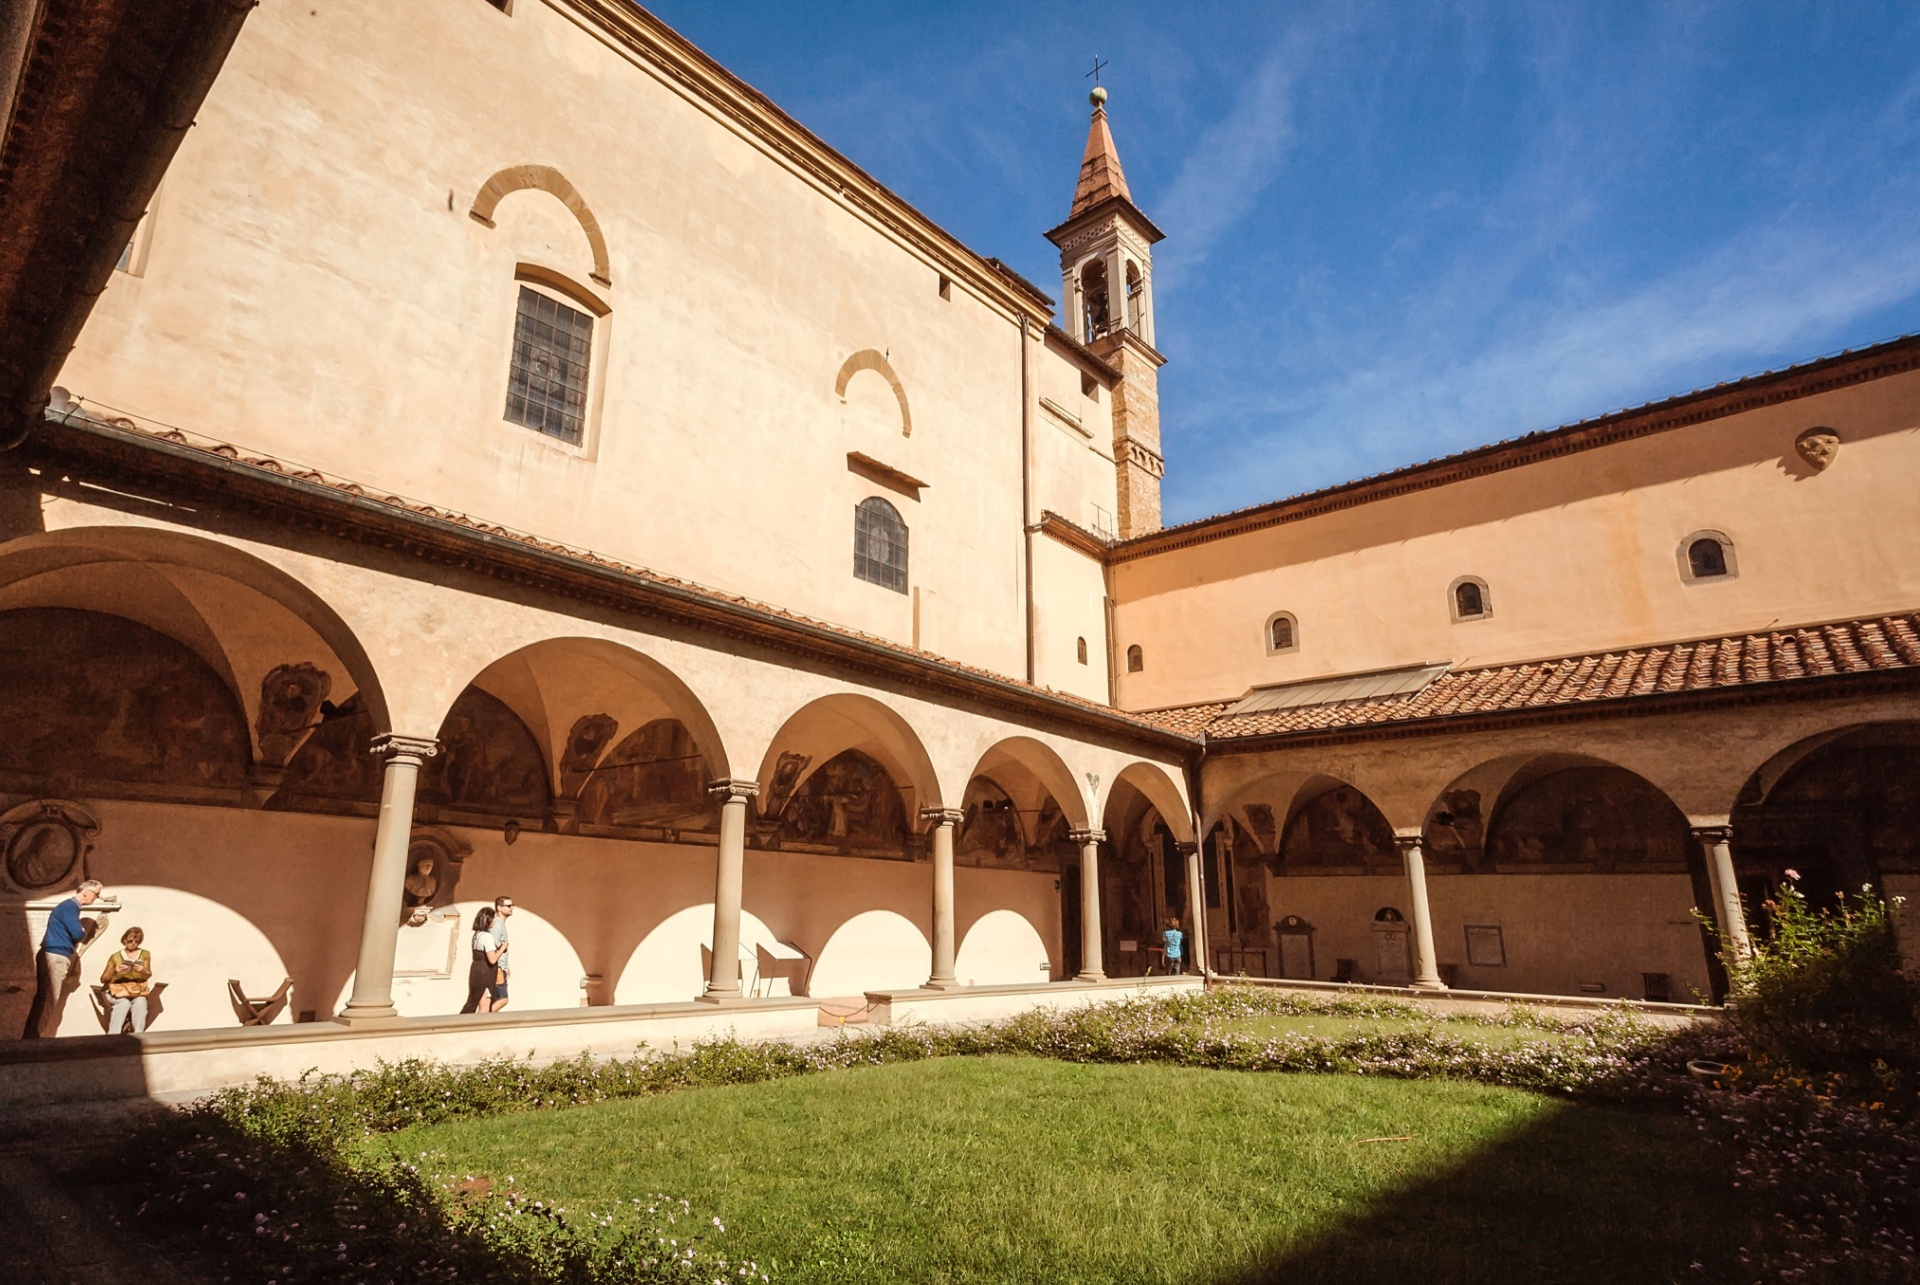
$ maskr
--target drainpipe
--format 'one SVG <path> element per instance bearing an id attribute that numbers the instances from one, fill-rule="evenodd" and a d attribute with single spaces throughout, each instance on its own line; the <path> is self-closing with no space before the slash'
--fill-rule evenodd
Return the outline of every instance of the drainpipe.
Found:
<path id="1" fill-rule="evenodd" d="M 1203 872 L 1194 893 L 1198 902 L 1194 916 L 1196 956 L 1204 982 L 1210 984 L 1214 979 L 1206 937 L 1205 868 L 1206 857 L 1204 824 L 1205 812 L 1202 781 L 1202 772 L 1209 742 L 1205 729 L 1201 731 L 1199 751 L 1188 759 L 1187 778 L 1193 827 L 1196 838 L 1197 858 Z"/>
<path id="2" fill-rule="evenodd" d="M 1115 639 L 1116 617 L 1116 605 L 1113 586 L 1113 571 L 1111 562 L 1103 559 L 1102 565 L 1103 581 L 1103 608 L 1108 701 L 1109 707 L 1117 709 L 1117 651 Z"/>
<path id="3" fill-rule="evenodd" d="M 1034 538 L 1035 526 L 1032 510 L 1031 412 L 1029 335 L 1030 319 L 1023 311 L 1020 321 L 1021 444 L 1022 448 L 1022 519 L 1024 550 L 1024 568 L 1025 678 L 1030 685 L 1036 682 L 1036 643 L 1034 625 L 1035 590 L 1034 585 Z"/>

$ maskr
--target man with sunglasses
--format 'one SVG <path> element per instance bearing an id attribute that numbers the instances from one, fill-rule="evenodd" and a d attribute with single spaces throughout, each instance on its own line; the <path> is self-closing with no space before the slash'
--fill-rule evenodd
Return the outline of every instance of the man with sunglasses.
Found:
<path id="1" fill-rule="evenodd" d="M 513 899 L 509 896 L 496 897 L 495 905 L 496 917 L 491 930 L 499 946 L 496 981 L 490 989 L 491 1002 L 489 1011 L 497 1013 L 505 1009 L 508 1001 L 508 984 L 510 977 L 508 934 L 508 921 L 514 909 Z"/>

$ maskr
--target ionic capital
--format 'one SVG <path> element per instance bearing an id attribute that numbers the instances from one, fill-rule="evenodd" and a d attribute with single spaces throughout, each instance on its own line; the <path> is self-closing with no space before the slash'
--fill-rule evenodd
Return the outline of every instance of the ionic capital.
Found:
<path id="1" fill-rule="evenodd" d="M 1396 834 L 1393 840 L 1398 851 L 1403 857 L 1411 853 L 1419 852 L 1424 856 L 1424 835 L 1416 834 Z"/>
<path id="2" fill-rule="evenodd" d="M 1731 824 L 1711 824 L 1713 825 L 1690 826 L 1691 835 L 1705 846 L 1710 847 L 1730 844 L 1732 836 Z"/>
<path id="3" fill-rule="evenodd" d="M 943 826 L 956 826 L 964 820 L 965 813 L 958 809 L 935 807 L 925 807 L 920 810 L 920 819 L 930 828 L 937 828 Z"/>
<path id="4" fill-rule="evenodd" d="M 424 739 L 389 733 L 375 736 L 370 743 L 370 751 L 375 757 L 390 760 L 410 760 L 417 764 L 437 754 L 439 743 L 434 739 Z"/>
<path id="5" fill-rule="evenodd" d="M 759 782 L 738 778 L 720 778 L 709 783 L 707 789 L 709 794 L 721 796 L 722 805 L 737 799 L 743 802 L 757 796 L 760 791 Z"/>
<path id="6" fill-rule="evenodd" d="M 1103 842 L 1108 838 L 1105 830 L 1088 828 L 1070 830 L 1068 834 L 1069 840 L 1080 845 L 1097 844 Z"/>
<path id="7" fill-rule="evenodd" d="M 1199 851 L 1199 845 L 1196 841 L 1184 840 L 1175 840 L 1175 849 L 1184 857 L 1193 855 Z"/>

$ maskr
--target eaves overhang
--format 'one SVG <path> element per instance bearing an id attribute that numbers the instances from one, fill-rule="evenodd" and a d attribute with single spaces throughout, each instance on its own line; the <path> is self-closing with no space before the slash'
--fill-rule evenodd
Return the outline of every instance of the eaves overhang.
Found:
<path id="1" fill-rule="evenodd" d="M 310 471 L 302 477 L 282 464 L 209 449 L 69 411 L 49 411 L 45 422 L 9 460 L 42 471 L 41 483 L 92 484 L 74 495 L 92 504 L 106 502 L 102 489 L 161 504 L 189 504 L 211 514 L 237 514 L 383 549 L 431 563 L 459 566 L 507 582 L 764 646 L 950 700 L 961 701 L 1110 741 L 1184 757 L 1198 751 L 1201 741 L 1134 716 L 926 653 L 636 568 L 594 554 L 362 488 L 358 492 Z"/>
<path id="2" fill-rule="evenodd" d="M 1122 214 L 1142 232 L 1151 246 L 1165 239 L 1165 235 L 1131 200 L 1116 195 L 1106 198 L 1043 234 L 1048 240 L 1058 246 L 1075 231 L 1116 211 Z"/>
<path id="3" fill-rule="evenodd" d="M 1308 492 L 1164 528 L 1117 543 L 1110 554 L 1116 564 L 1228 538 L 1677 429 L 1920 369 L 1920 333 L 1732 381 L 1655 402 Z"/>

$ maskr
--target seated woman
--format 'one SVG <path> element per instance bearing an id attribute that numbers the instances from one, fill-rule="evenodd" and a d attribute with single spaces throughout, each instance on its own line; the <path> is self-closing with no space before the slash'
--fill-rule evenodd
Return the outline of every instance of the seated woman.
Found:
<path id="1" fill-rule="evenodd" d="M 491 1011 L 493 990 L 498 979 L 498 963 L 503 947 L 491 930 L 497 915 L 493 906 L 483 906 L 475 915 L 471 947 L 472 955 L 469 978 L 469 994 L 461 1013 L 486 1013 Z"/>
<path id="2" fill-rule="evenodd" d="M 150 952 L 142 948 L 143 930 L 138 927 L 129 927 L 121 938 L 122 948 L 111 956 L 101 977 L 111 1001 L 107 1034 L 120 1034 L 123 1023 L 130 1019 L 132 1034 L 142 1034 L 146 1027 L 152 966 Z"/>

